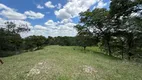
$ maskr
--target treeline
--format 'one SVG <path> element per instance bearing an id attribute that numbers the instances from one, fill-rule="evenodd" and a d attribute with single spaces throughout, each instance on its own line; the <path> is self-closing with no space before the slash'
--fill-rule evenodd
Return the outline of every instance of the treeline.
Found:
<path id="1" fill-rule="evenodd" d="M 104 8 L 96 8 L 93 10 L 88 10 L 84 12 L 80 13 L 80 23 L 74 27 L 77 29 L 78 33 L 77 37 L 78 36 L 82 36 L 87 39 L 88 36 L 94 36 L 99 38 L 99 43 L 98 43 L 100 47 L 103 51 L 110 56 L 120 57 L 123 59 L 129 59 L 129 61 L 132 57 L 135 58 L 142 58 L 142 6 L 142 0 L 111 0 L 110 7 L 110 9 L 108 10 Z M 84 40 L 82 39 L 80 38 L 80 40 Z"/>
<path id="2" fill-rule="evenodd" d="M 59 36 L 57 37 L 53 37 L 49 36 L 47 39 L 46 44 L 49 45 L 54 45 L 67 46 L 80 46 L 84 47 L 89 46 L 97 45 L 98 40 L 97 37 L 88 37 L 86 40 L 86 37 L 83 41 L 83 37 L 78 36 L 74 37 L 66 37 L 68 36 L 63 37 Z"/>
<path id="3" fill-rule="evenodd" d="M 6 21 L 5 26 L 4 26 L 0 28 L 0 57 L 5 57 L 14 55 L 22 53 L 26 51 L 32 51 L 36 50 L 41 49 L 45 46 L 49 45 L 53 45 L 70 46 L 85 46 L 86 44 L 87 43 L 87 44 L 88 46 L 93 45 L 94 40 L 92 39 L 94 38 L 90 38 L 90 41 L 88 37 L 88 39 L 90 42 L 90 44 L 88 44 L 87 42 L 81 42 L 83 41 L 79 39 L 81 38 L 75 37 L 50 37 L 50 36 L 47 38 L 43 36 L 34 36 L 36 35 L 25 37 L 27 38 L 22 38 L 20 35 L 21 32 L 26 32 L 31 30 L 27 27 L 29 26 L 23 25 L 17 25 L 12 22 L 7 22 Z M 21 28 L 22 27 L 24 28 Z"/>
<path id="4" fill-rule="evenodd" d="M 96 38 L 87 36 L 89 37 L 87 39 L 82 37 L 66 37 L 68 36 L 62 37 L 60 36 L 56 37 L 52 37 L 50 36 L 47 38 L 43 36 L 34 36 L 36 35 L 25 37 L 27 38 L 22 38 L 20 35 L 21 32 L 26 32 L 31 30 L 27 27 L 29 26 L 23 25 L 17 25 L 12 22 L 7 22 L 6 21 L 5 26 L 2 27 L 4 28 L 0 28 L 0 57 L 5 57 L 15 55 L 22 53 L 26 51 L 34 51 L 40 49 L 41 49 L 45 46 L 49 45 L 53 45 L 68 46 L 82 46 L 86 48 L 86 46 L 89 46 L 96 45 L 95 39 L 98 39 Z M 84 39 L 84 41 L 83 41 L 79 39 Z M 24 28 L 21 28 L 22 27 Z"/>
<path id="5" fill-rule="evenodd" d="M 46 38 L 42 36 L 31 36 L 24 38 L 21 37 L 20 34 L 22 32 L 30 31 L 31 30 L 27 27 L 29 26 L 23 25 L 17 25 L 12 22 L 7 22 L 6 22 L 4 27 L 3 25 L 3 29 L 1 26 L 0 31 L 0 57 L 5 57 L 14 55 L 19 54 L 25 51 L 29 51 L 36 50 L 42 48 L 45 44 Z"/>
<path id="6" fill-rule="evenodd" d="M 0 57 L 4 57 L 20 54 L 27 51 L 33 51 L 41 49 L 45 46 L 49 45 L 53 45 L 68 46 L 80 46 L 84 47 L 85 50 L 86 46 L 90 46 L 97 45 L 98 41 L 98 38 L 88 36 L 88 38 L 87 39 L 83 37 L 79 36 L 73 37 L 66 37 L 68 36 L 62 37 L 60 36 L 56 37 L 52 37 L 50 36 L 47 38 L 43 36 L 34 36 L 36 35 L 29 36 L 25 38 L 22 38 L 20 35 L 21 32 L 26 32 L 31 30 L 27 27 L 29 26 L 24 25 L 20 26 L 22 25 L 17 25 L 12 22 L 6 22 L 4 27 L 3 25 L 3 28 L 0 28 Z M 22 27 L 24 28 L 21 28 Z"/>

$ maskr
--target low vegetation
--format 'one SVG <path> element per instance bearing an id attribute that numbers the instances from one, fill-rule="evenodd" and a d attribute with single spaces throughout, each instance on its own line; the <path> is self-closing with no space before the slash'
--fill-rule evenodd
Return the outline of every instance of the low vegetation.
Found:
<path id="1" fill-rule="evenodd" d="M 96 47 L 90 47 L 86 48 L 86 51 L 82 50 L 84 49 L 80 47 L 73 47 L 75 46 L 70 47 L 64 46 L 48 46 L 43 49 L 31 52 L 27 52 L 23 54 L 4 58 L 1 59 L 5 62 L 4 63 L 3 65 L 0 65 L 0 76 L 1 80 L 141 80 L 142 78 L 142 66 L 141 64 L 125 61 L 105 55 L 101 54 L 101 51 Z"/>

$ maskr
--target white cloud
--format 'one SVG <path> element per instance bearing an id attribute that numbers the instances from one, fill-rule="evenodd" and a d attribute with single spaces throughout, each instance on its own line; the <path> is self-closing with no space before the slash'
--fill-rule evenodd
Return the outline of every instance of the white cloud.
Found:
<path id="1" fill-rule="evenodd" d="M 100 0 L 98 3 L 97 8 L 102 8 L 106 6 L 107 4 L 108 3 L 104 3 L 103 0 Z"/>
<path id="2" fill-rule="evenodd" d="M 52 20 L 47 20 L 49 21 L 45 22 L 45 25 L 48 26 L 55 26 L 56 24 L 57 23 Z"/>
<path id="3" fill-rule="evenodd" d="M 88 9 L 98 1 L 96 0 L 68 0 L 68 3 L 63 6 L 63 8 L 54 12 L 57 17 L 58 18 L 63 19 L 67 19 L 77 17 L 80 12 L 83 12 L 87 10 Z"/>
<path id="4" fill-rule="evenodd" d="M 1 15 L 9 19 L 14 20 L 23 20 L 27 18 L 24 14 L 19 13 L 15 11 L 8 10 L 4 10 L 0 12 L 0 16 Z"/>
<path id="5" fill-rule="evenodd" d="M 40 19 L 44 17 L 44 14 L 37 12 L 38 13 L 31 11 L 25 11 L 25 13 L 23 14 L 27 15 L 28 18 L 33 19 Z"/>
<path id="6" fill-rule="evenodd" d="M 43 26 L 39 25 L 35 25 L 34 28 L 37 30 L 47 30 L 47 28 Z"/>
<path id="7" fill-rule="evenodd" d="M 0 24 L 4 23 L 5 20 L 1 18 L 0 19 Z"/>
<path id="8" fill-rule="evenodd" d="M 0 28 L 2 28 L 5 24 L 4 25 L 5 21 L 5 20 L 1 18 L 0 19 Z"/>
<path id="9" fill-rule="evenodd" d="M 13 11 L 14 10 L 10 8 L 5 5 L 0 3 L 0 11 L 2 9 L 9 10 Z"/>
<path id="10" fill-rule="evenodd" d="M 59 3 L 58 2 L 57 9 L 61 9 L 62 7 L 63 6 Z"/>
<path id="11" fill-rule="evenodd" d="M 58 18 L 63 19 L 67 19 L 72 18 L 71 14 L 67 12 L 66 13 L 66 9 L 60 9 L 59 11 L 55 11 L 55 14 Z"/>
<path id="12" fill-rule="evenodd" d="M 63 24 L 72 22 L 72 20 L 70 19 L 64 19 L 60 22 Z"/>
<path id="13" fill-rule="evenodd" d="M 39 9 L 44 9 L 44 6 L 42 6 L 38 4 L 37 7 Z"/>
<path id="14" fill-rule="evenodd" d="M 27 18 L 24 14 L 20 13 L 13 9 L 8 7 L 3 4 L 0 4 L 0 15 L 1 15 L 8 19 L 15 20 L 23 20 Z"/>
<path id="15" fill-rule="evenodd" d="M 53 2 L 49 1 L 45 3 L 45 6 L 49 8 L 55 8 L 55 6 L 51 3 Z"/>
<path id="16" fill-rule="evenodd" d="M 4 13 L 2 12 L 6 11 L 13 12 L 15 15 L 17 16 L 14 18 L 13 19 L 13 20 L 11 20 L 12 18 L 11 17 L 7 17 L 10 18 L 10 20 L 8 20 L 7 20 L 0 18 L 0 27 L 1 27 L 5 28 L 6 24 L 5 26 L 5 22 L 12 22 L 16 24 L 16 27 L 21 27 L 28 28 L 31 30 L 27 32 L 24 32 L 20 33 L 21 37 L 23 37 L 23 38 L 28 36 L 35 35 L 42 35 L 47 37 L 48 36 L 47 33 L 48 29 L 47 31 L 46 27 L 40 25 L 36 25 L 33 27 L 30 22 L 23 20 L 19 20 L 19 17 L 18 20 L 17 17 L 18 15 L 15 14 L 17 14 L 16 11 L 14 13 L 13 11 L 15 10 L 12 9 L 11 8 L 7 9 L 9 7 L 3 7 L 5 8 L 1 7 L 1 4 L 0 6 L 0 10 L 3 9 L 1 12 Z M 7 14 L 9 14 L 8 12 Z M 20 17 L 22 16 L 19 16 Z"/>
<path id="17" fill-rule="evenodd" d="M 33 35 L 41 35 L 47 37 L 48 37 L 48 33 L 47 35 L 48 30 L 47 27 L 40 25 L 35 25 L 29 32 L 21 34 L 22 37 L 25 37 Z"/>
<path id="18" fill-rule="evenodd" d="M 41 35 L 46 37 L 51 36 L 55 37 L 56 36 L 76 36 L 77 32 L 75 28 L 74 30 L 74 26 L 77 24 L 73 23 L 72 24 L 72 20 L 68 20 L 66 19 L 59 22 L 60 21 L 55 22 L 52 20 L 48 20 L 45 24 L 44 26 L 40 25 L 38 25 L 32 26 L 30 22 L 25 21 L 21 20 L 5 20 L 1 18 L 0 19 L 0 23 L 2 22 L 3 24 L 8 21 L 14 22 L 18 27 L 21 25 L 26 25 L 28 26 L 24 26 L 22 27 L 27 27 L 31 29 L 29 32 L 23 32 L 19 34 L 23 37 L 23 38 L 28 36 L 35 35 Z"/>
<path id="19" fill-rule="evenodd" d="M 64 17 L 61 21 L 54 22 L 53 20 L 49 20 L 43 25 L 38 25 L 32 26 L 30 22 L 25 21 L 26 18 L 37 19 L 45 17 L 43 16 L 45 15 L 38 12 L 37 13 L 32 11 L 25 11 L 25 13 L 24 14 L 17 12 L 17 11 L 2 4 L 0 4 L 0 15 L 2 15 L 4 17 L 8 18 L 8 20 L 3 20 L 5 19 L 0 18 L 0 24 L 5 22 L 7 21 L 11 21 L 15 23 L 15 24 L 20 26 L 21 25 L 26 25 L 32 30 L 28 32 L 21 33 L 19 34 L 23 37 L 26 37 L 32 35 L 42 35 L 47 37 L 48 36 L 74 36 L 78 33 L 77 32 L 74 28 L 75 23 L 73 23 L 71 19 L 67 17 L 71 17 L 73 16 L 72 13 L 69 13 L 68 9 L 63 7 L 63 9 L 60 9 L 57 13 L 59 16 L 62 12 L 63 13 L 63 17 L 62 15 L 61 18 Z M 49 1 L 48 4 L 51 4 L 50 6 L 48 5 L 48 7 L 53 8 L 58 7 L 56 8 L 61 8 L 62 5 L 60 4 L 58 4 L 58 6 L 51 5 L 53 4 Z M 40 7 L 42 7 L 41 5 Z"/>
<path id="20" fill-rule="evenodd" d="M 49 20 L 44 24 L 46 25 L 48 32 L 47 30 L 47 35 L 50 36 L 54 36 L 52 37 L 59 36 L 76 36 L 77 32 L 74 28 L 74 26 L 77 24 L 70 22 L 72 21 L 65 19 L 67 20 L 64 20 L 60 22 L 54 22 L 53 20 Z"/>

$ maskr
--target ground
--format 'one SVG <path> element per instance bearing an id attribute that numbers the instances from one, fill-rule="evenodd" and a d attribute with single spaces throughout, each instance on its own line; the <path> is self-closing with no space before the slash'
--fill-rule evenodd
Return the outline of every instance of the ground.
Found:
<path id="1" fill-rule="evenodd" d="M 101 51 L 96 47 L 90 47 L 85 51 L 82 49 L 83 48 L 71 46 L 73 47 L 61 46 L 48 46 L 44 48 L 44 49 L 31 52 L 27 52 L 22 54 L 9 57 L 2 58 L 2 59 L 4 62 L 4 64 L 2 66 L 0 63 L 0 80 L 142 80 L 142 65 L 137 63 L 125 61 L 107 56 L 101 53 Z"/>

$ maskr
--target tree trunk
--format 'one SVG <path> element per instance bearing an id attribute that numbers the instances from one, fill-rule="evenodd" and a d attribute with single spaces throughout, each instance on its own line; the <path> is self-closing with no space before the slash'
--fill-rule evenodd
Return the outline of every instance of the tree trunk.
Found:
<path id="1" fill-rule="evenodd" d="M 84 46 L 84 50 L 86 50 L 86 46 Z"/>
<path id="2" fill-rule="evenodd" d="M 131 49 L 132 51 L 133 45 L 133 38 L 134 38 L 132 33 L 130 33 L 129 35 L 128 33 L 128 38 L 127 42 L 128 48 L 127 52 L 128 56 L 128 60 L 131 60 L 131 58 L 133 55 Z"/>
<path id="3" fill-rule="evenodd" d="M 132 55 L 130 51 L 128 54 L 128 60 L 131 60 L 131 57 Z"/>
<path id="4" fill-rule="evenodd" d="M 122 59 L 124 59 L 123 50 L 122 48 L 121 56 L 122 54 Z"/>
<path id="5" fill-rule="evenodd" d="M 3 62 L 0 58 L 0 63 L 3 64 Z"/>
<path id="6" fill-rule="evenodd" d="M 111 50 L 109 45 L 108 44 L 109 56 L 112 56 Z"/>
<path id="7" fill-rule="evenodd" d="M 123 55 L 124 50 L 123 52 L 124 49 L 123 44 L 124 44 L 122 40 L 120 41 L 122 41 L 121 46 L 122 46 L 121 51 L 121 55 L 123 60 L 124 58 L 124 53 Z"/>
<path id="8" fill-rule="evenodd" d="M 107 46 L 108 50 L 108 55 L 111 56 L 112 56 L 110 44 L 110 40 L 111 36 L 110 32 L 108 33 L 106 33 L 105 36 Z"/>
<path id="9" fill-rule="evenodd" d="M 108 52 L 109 56 L 112 56 L 110 45 L 109 40 L 107 40 L 107 42 Z"/>

